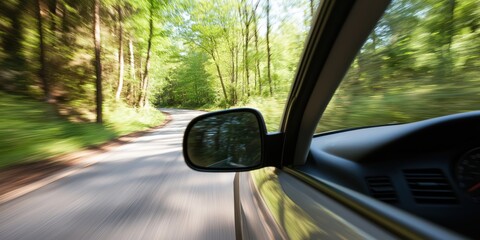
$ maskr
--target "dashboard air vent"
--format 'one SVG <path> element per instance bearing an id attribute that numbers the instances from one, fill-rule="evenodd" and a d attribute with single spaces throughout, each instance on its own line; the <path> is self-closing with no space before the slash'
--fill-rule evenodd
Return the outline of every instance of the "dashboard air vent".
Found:
<path id="1" fill-rule="evenodd" d="M 453 204 L 457 203 L 457 198 L 448 180 L 440 169 L 410 169 L 403 171 L 405 178 L 410 189 L 413 197 L 416 202 L 420 204 Z"/>
<path id="2" fill-rule="evenodd" d="M 368 186 L 370 192 L 372 196 L 373 197 L 381 201 L 389 203 L 395 203 L 398 201 L 396 193 L 391 181 L 389 177 L 383 176 L 377 176 L 375 177 L 367 177 L 366 179 Z"/>

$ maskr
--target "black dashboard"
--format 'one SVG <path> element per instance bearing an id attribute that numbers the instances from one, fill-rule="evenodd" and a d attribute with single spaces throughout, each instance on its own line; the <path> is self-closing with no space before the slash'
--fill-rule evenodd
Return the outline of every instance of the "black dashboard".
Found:
<path id="1" fill-rule="evenodd" d="M 309 156 L 306 164 L 296 168 L 306 174 L 330 181 L 380 200 L 469 237 L 480 238 L 480 231 L 476 228 L 480 218 L 480 111 L 445 116 L 412 123 L 364 128 L 323 134 L 315 136 L 312 142 Z"/>

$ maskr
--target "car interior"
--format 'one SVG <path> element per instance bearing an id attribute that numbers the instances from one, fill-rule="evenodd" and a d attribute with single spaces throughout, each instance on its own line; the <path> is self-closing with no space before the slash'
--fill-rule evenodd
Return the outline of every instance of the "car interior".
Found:
<path id="1" fill-rule="evenodd" d="M 480 112 L 473 111 L 436 117 L 404 124 L 388 123 L 383 125 L 358 127 L 315 133 L 316 124 L 322 124 L 322 115 L 340 83 L 356 52 L 365 41 L 365 34 L 369 34 L 387 7 L 388 1 L 378 2 L 374 5 L 359 1 L 354 3 L 346 16 L 342 14 L 340 3 L 321 8 L 320 16 L 336 14 L 337 21 L 343 22 L 340 32 L 333 34 L 336 38 L 328 55 L 319 53 L 310 59 L 307 52 L 315 52 L 319 47 L 306 45 L 305 59 L 299 66 L 298 76 L 302 76 L 303 81 L 297 81 L 293 87 L 290 100 L 287 104 L 285 118 L 282 126 L 285 136 L 283 161 L 284 170 L 307 182 L 313 179 L 321 185 L 327 182 L 359 192 L 467 237 L 479 238 L 480 234 L 475 223 L 480 219 L 480 141 L 478 123 L 480 119 Z M 317 42 L 328 41 L 329 37 L 324 33 L 332 33 L 327 29 L 313 29 L 312 34 L 318 34 Z M 378 210 L 380 218 L 385 217 L 388 213 L 384 210 L 373 207 L 372 212 Z M 315 72 L 315 64 L 325 67 L 319 72 Z M 357 203 L 346 201 L 353 209 Z M 408 225 L 408 219 L 402 219 L 403 223 Z M 345 16 L 343 21 L 337 20 Z M 308 80 L 310 76 L 316 80 Z"/>
<path id="2" fill-rule="evenodd" d="M 455 231 L 474 238 L 479 238 L 476 223 L 480 218 L 479 193 L 480 167 L 479 128 L 480 112 L 467 112 L 412 123 L 364 128 L 340 132 L 320 134 L 314 137 L 306 164 L 295 169 L 308 175 L 327 180 L 375 198 Z"/>

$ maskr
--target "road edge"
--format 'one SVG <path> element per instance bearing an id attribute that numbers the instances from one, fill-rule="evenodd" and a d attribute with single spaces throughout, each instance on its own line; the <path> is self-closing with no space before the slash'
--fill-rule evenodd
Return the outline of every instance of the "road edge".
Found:
<path id="1" fill-rule="evenodd" d="M 54 161 L 69 161 L 75 164 L 62 170 L 60 170 L 50 175 L 40 179 L 6 192 L 0 195 L 0 206 L 6 203 L 45 186 L 58 180 L 78 172 L 83 169 L 98 163 L 98 161 L 88 161 L 86 160 L 94 155 L 104 153 L 110 151 L 114 148 L 132 142 L 138 138 L 162 128 L 172 121 L 171 113 L 159 110 L 166 116 L 164 121 L 160 125 L 144 130 L 134 132 L 124 135 L 118 137 L 101 144 L 88 147 L 85 149 L 77 153 L 72 153 L 50 158 L 47 160 Z"/>

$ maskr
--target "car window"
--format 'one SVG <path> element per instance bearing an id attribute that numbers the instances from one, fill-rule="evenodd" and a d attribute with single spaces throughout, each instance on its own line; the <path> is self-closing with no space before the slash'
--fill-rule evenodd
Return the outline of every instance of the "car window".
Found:
<path id="1" fill-rule="evenodd" d="M 327 131 L 369 126 L 411 122 L 443 115 L 478 110 L 480 82 L 480 19 L 480 3 L 474 0 L 464 1 L 426 1 L 394 0 L 391 4 L 355 58 L 316 128 L 316 134 Z"/>
<path id="2" fill-rule="evenodd" d="M 263 10 L 262 14 L 266 15 L 268 7 L 269 21 L 259 22 L 259 34 L 266 35 L 268 30 L 270 36 L 260 43 L 260 48 L 264 48 L 268 50 L 262 54 L 258 54 L 253 57 L 266 60 L 266 63 L 251 63 L 252 69 L 255 68 L 261 79 L 258 83 L 254 82 L 257 93 L 251 91 L 248 102 L 236 104 L 239 106 L 244 106 L 258 109 L 264 116 L 268 132 L 274 132 L 279 130 L 282 117 L 289 92 L 297 71 L 297 67 L 302 55 L 303 48 L 317 10 L 320 6 L 322 1 L 318 0 L 312 0 L 308 2 L 295 0 L 288 1 L 266 1 L 266 6 Z M 252 71 L 252 76 L 257 73 Z"/>

